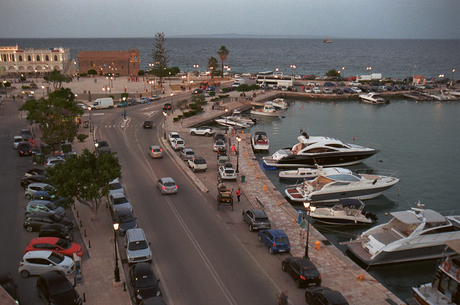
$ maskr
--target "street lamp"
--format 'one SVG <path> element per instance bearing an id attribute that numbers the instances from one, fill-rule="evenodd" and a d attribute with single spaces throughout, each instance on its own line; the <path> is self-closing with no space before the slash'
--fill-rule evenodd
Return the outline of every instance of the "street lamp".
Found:
<path id="1" fill-rule="evenodd" d="M 296 66 L 294 65 L 290 65 L 290 66 L 292 70 L 292 76 L 294 76 L 294 71 L 293 73 L 294 69 L 296 69 Z"/>
<path id="2" fill-rule="evenodd" d="M 237 153 L 236 151 L 237 156 L 237 160 L 236 173 L 239 173 L 239 146 L 240 142 L 242 139 L 241 137 L 237 136 L 236 135 L 236 139 L 238 143 L 237 148 Z"/>
<path id="3" fill-rule="evenodd" d="M 442 78 L 444 78 L 444 74 L 440 74 L 439 76 L 440 80 L 440 91 L 442 88 Z"/>
<path id="4" fill-rule="evenodd" d="M 119 227 L 119 225 L 118 223 L 114 223 L 113 225 L 114 231 L 114 238 L 115 264 L 115 268 L 114 272 L 115 282 L 120 282 L 120 274 L 118 264 L 117 245 L 117 231 Z"/>
<path id="5" fill-rule="evenodd" d="M 455 69 L 453 69 L 452 72 L 452 79 L 451 86 L 455 85 L 454 84 L 454 77 Z"/>
<path id="6" fill-rule="evenodd" d="M 166 122 L 167 112 L 163 112 L 164 118 L 163 126 L 164 132 L 164 138 L 166 141 Z"/>
<path id="7" fill-rule="evenodd" d="M 171 89 L 171 72 L 169 72 L 169 85 Z"/>
<path id="8" fill-rule="evenodd" d="M 342 67 L 342 78 L 345 79 L 345 74 L 344 73 L 345 67 Z"/>
<path id="9" fill-rule="evenodd" d="M 365 68 L 369 71 L 373 68 L 371 67 L 370 67 Z"/>
<path id="10" fill-rule="evenodd" d="M 229 67 L 227 68 L 228 76 L 228 81 L 230 78 L 230 74 L 231 68 Z"/>
<path id="11" fill-rule="evenodd" d="M 43 99 L 45 95 L 44 90 L 45 89 L 44 85 L 40 86 L 42 87 L 43 93 Z"/>
<path id="12" fill-rule="evenodd" d="M 310 213 L 315 211 L 316 209 L 316 207 L 311 205 L 309 202 L 304 202 L 304 206 L 307 210 L 308 221 L 307 230 L 307 236 L 305 248 L 305 253 L 304 258 L 309 258 L 308 252 L 309 240 L 309 233 L 310 217 Z"/>
<path id="13" fill-rule="evenodd" d="M 226 117 L 225 115 L 226 121 L 226 125 L 225 123 L 226 127 L 225 134 L 227 134 L 228 127 L 227 120 L 227 116 L 228 108 L 225 108 L 225 111 L 226 115 L 225 113 Z"/>
<path id="14" fill-rule="evenodd" d="M 107 86 L 103 86 L 105 87 L 102 87 L 102 91 L 105 91 L 106 95 L 107 98 L 107 90 L 108 92 Z"/>

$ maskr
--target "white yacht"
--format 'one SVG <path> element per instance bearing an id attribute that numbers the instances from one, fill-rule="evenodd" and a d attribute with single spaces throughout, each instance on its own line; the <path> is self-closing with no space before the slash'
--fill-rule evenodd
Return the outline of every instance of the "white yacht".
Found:
<path id="1" fill-rule="evenodd" d="M 277 117 L 281 114 L 280 113 L 278 110 L 277 111 L 273 105 L 273 102 L 269 101 L 265 102 L 265 103 L 263 108 L 256 109 L 252 109 L 249 113 L 253 115 L 264 116 Z"/>
<path id="2" fill-rule="evenodd" d="M 410 210 L 390 213 L 394 217 L 388 223 L 382 224 L 368 230 L 363 233 L 356 239 L 346 244 L 349 250 L 360 260 L 367 265 L 373 265 L 402 262 L 427 259 L 433 259 L 442 257 L 446 242 L 460 238 L 460 216 L 444 216 L 434 210 L 418 208 L 413 208 Z"/>
<path id="3" fill-rule="evenodd" d="M 326 207 L 321 208 L 317 208 L 309 214 L 311 218 L 317 222 L 328 225 L 364 225 L 371 224 L 378 219 L 376 215 L 369 211 L 364 209 L 365 205 L 361 200 L 357 199 L 341 199 L 339 203 L 330 208 Z"/>
<path id="4" fill-rule="evenodd" d="M 288 103 L 284 100 L 286 99 L 281 98 L 277 98 L 272 101 L 273 106 L 278 109 L 282 109 L 284 110 L 288 108 Z"/>
<path id="5" fill-rule="evenodd" d="M 240 128 L 249 128 L 252 126 L 250 125 L 245 123 L 239 122 L 232 120 L 227 117 L 228 118 L 223 118 L 215 119 L 215 122 L 219 124 L 220 125 L 228 127 L 229 126 L 237 126 Z"/>
<path id="6" fill-rule="evenodd" d="M 388 104 L 389 102 L 389 100 L 380 96 L 380 95 L 374 92 L 370 92 L 366 94 L 360 94 L 359 96 L 362 100 L 364 102 L 374 104 Z"/>

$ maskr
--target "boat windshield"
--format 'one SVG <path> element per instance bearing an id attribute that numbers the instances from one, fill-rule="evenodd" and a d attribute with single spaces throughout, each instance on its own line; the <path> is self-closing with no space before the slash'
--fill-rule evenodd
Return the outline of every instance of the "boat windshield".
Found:
<path id="1" fill-rule="evenodd" d="M 340 181 L 344 181 L 355 182 L 360 181 L 360 176 L 356 174 L 351 174 L 353 175 L 347 174 L 339 174 L 335 175 L 330 175 L 327 177 L 333 180 Z"/>

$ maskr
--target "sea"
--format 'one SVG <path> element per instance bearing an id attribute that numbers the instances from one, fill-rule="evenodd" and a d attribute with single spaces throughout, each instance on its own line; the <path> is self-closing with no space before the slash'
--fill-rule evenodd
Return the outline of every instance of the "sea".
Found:
<path id="1" fill-rule="evenodd" d="M 396 98 L 386 105 L 372 105 L 354 101 L 347 101 L 287 99 L 290 105 L 280 118 L 262 118 L 249 132 L 263 130 L 268 134 L 270 141 L 270 152 L 256 155 L 258 161 L 281 148 L 292 147 L 303 130 L 310 135 L 321 135 L 339 139 L 346 143 L 354 143 L 379 149 L 380 153 L 361 164 L 349 167 L 354 170 L 370 169 L 380 173 L 397 175 L 402 181 L 377 198 L 365 201 L 366 208 L 379 216 L 378 224 L 389 222 L 392 212 L 407 210 L 418 205 L 440 212 L 444 215 L 460 215 L 460 101 L 416 101 L 403 98 Z M 199 65 L 198 71 L 205 71 L 208 59 L 215 56 L 220 62 L 217 52 L 222 45 L 230 51 L 226 63 L 233 73 L 253 73 L 278 70 L 286 74 L 305 75 L 309 74 L 324 75 L 331 69 L 339 70 L 344 77 L 373 73 L 381 73 L 383 77 L 402 79 L 416 75 L 420 75 L 436 80 L 443 78 L 455 79 L 455 69 L 460 73 L 460 40 L 417 40 L 335 39 L 329 44 L 320 39 L 268 38 L 167 38 L 165 46 L 170 57 L 170 66 L 177 66 L 183 71 L 194 71 L 193 65 Z M 148 69 L 155 38 L 47 39 L 0 39 L 0 46 L 16 46 L 23 48 L 47 48 L 60 47 L 69 48 L 71 57 L 76 59 L 79 51 L 128 50 L 134 48 L 140 51 L 141 69 Z M 361 266 L 402 300 L 411 297 L 411 287 L 432 282 L 436 268 L 437 260 L 369 267 Z M 339 244 L 353 238 L 370 227 L 332 228 L 311 223 L 347 256 L 346 247 Z M 264 167 L 265 173 L 283 195 L 286 186 L 278 177 L 279 170 Z M 304 208 L 299 205 L 293 205 L 298 211 Z"/>

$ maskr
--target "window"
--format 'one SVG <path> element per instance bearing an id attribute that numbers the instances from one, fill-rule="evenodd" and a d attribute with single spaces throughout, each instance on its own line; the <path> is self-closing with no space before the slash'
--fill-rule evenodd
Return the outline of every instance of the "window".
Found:
<path id="1" fill-rule="evenodd" d="M 54 61 L 58 61 L 58 59 L 57 55 L 54 55 Z"/>
<path id="2" fill-rule="evenodd" d="M 40 61 L 40 56 L 38 54 L 36 57 L 36 61 Z"/>
<path id="3" fill-rule="evenodd" d="M 23 61 L 22 55 L 19 55 L 19 61 Z"/>
<path id="4" fill-rule="evenodd" d="M 29 55 L 28 54 L 27 61 L 31 61 L 31 56 Z"/>
<path id="5" fill-rule="evenodd" d="M 45 61 L 49 61 L 49 56 L 47 54 L 45 57 Z"/>

